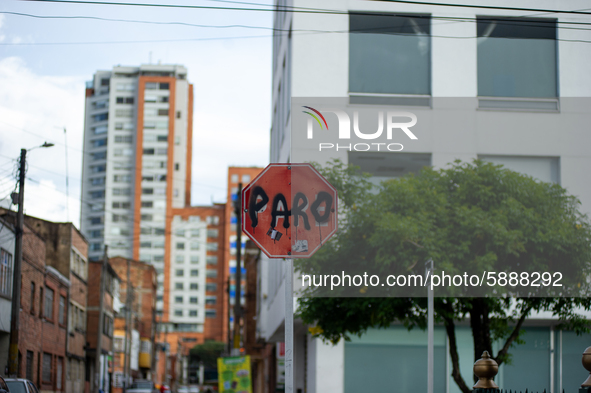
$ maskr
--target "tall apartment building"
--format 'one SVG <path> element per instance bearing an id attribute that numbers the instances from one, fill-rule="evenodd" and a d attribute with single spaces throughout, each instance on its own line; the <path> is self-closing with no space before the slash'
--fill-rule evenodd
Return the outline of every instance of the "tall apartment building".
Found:
<path id="1" fill-rule="evenodd" d="M 183 66 L 143 65 L 139 67 L 115 67 L 110 71 L 98 71 L 87 86 L 82 189 L 81 228 L 90 241 L 89 258 L 95 260 L 102 257 L 103 245 L 109 245 L 109 254 L 153 262 L 157 268 L 164 268 L 164 254 L 170 252 L 163 242 L 169 236 L 172 223 L 170 211 L 174 207 L 183 207 L 190 202 L 190 181 L 192 114 L 192 87 L 187 81 L 187 71 Z"/>
<path id="2" fill-rule="evenodd" d="M 222 272 L 225 247 L 222 235 L 214 236 L 215 231 L 224 234 L 224 206 L 191 207 L 191 182 L 193 87 L 187 80 L 187 69 L 179 65 L 142 65 L 138 67 L 115 66 L 111 71 L 98 71 L 87 85 L 82 188 L 81 229 L 89 242 L 89 260 L 102 259 L 104 245 L 108 245 L 109 257 L 119 256 L 148 263 L 154 266 L 157 274 L 156 317 L 160 340 L 166 341 L 168 353 L 176 353 L 179 342 L 186 348 L 209 339 L 224 340 L 223 323 L 224 285 L 218 283 L 224 276 Z"/>
<path id="3" fill-rule="evenodd" d="M 399 130 L 404 148 L 400 153 L 359 147 L 361 151 L 346 147 L 353 139 L 339 141 L 344 148 L 328 150 L 308 149 L 309 159 L 322 163 L 334 158 L 358 165 L 376 179 L 393 178 L 429 165 L 439 169 L 458 158 L 466 162 L 479 157 L 548 182 L 558 183 L 582 201 L 581 211 L 591 212 L 591 186 L 587 180 L 591 157 L 587 147 L 591 142 L 588 130 L 591 83 L 588 68 L 591 56 L 589 31 L 574 29 L 575 24 L 591 22 L 590 16 L 570 12 L 583 8 L 584 2 L 575 0 L 559 2 L 544 0 L 532 4 L 525 1 L 499 1 L 491 8 L 489 2 L 478 0 L 465 4 L 420 3 L 354 0 L 346 2 L 333 1 L 322 4 L 331 14 L 312 14 L 282 11 L 287 7 L 316 7 L 311 0 L 278 0 L 274 26 L 278 32 L 273 42 L 273 120 L 270 151 L 272 162 L 301 162 L 303 153 L 293 146 L 294 138 L 306 139 L 306 105 L 324 113 L 328 125 L 323 129 L 311 119 L 315 140 L 330 134 L 336 144 L 339 127 L 333 98 L 338 98 L 347 111 L 358 111 L 362 115 L 371 111 L 413 112 L 418 120 L 413 129 L 419 139 L 411 140 Z M 333 346 L 313 337 L 296 319 L 294 359 L 295 391 L 348 393 L 363 390 L 388 391 L 393 385 L 402 393 L 426 388 L 426 333 L 397 326 L 384 330 L 370 329 L 360 337 Z M 495 381 L 503 388 L 557 391 L 577 389 L 586 376 L 578 360 L 590 336 L 578 337 L 572 331 L 554 330 L 556 320 L 543 315 L 534 315 L 524 324 L 526 344 L 512 348 L 513 365 L 503 364 Z M 259 337 L 274 343 L 282 341 L 285 316 L 284 299 L 285 271 L 282 263 L 261 256 L 258 327 Z M 449 376 L 451 370 L 445 333 L 440 325 L 435 330 L 435 388 L 437 392 L 456 393 L 460 391 Z M 463 327 L 457 329 L 462 375 L 471 376 L 473 357 L 470 329 Z M 557 10 L 540 13 L 528 8 Z M 526 371 L 526 364 L 536 372 Z"/>
<path id="4" fill-rule="evenodd" d="M 159 281 L 157 309 L 162 311 L 164 291 L 167 286 L 164 280 L 171 254 L 172 208 L 185 206 L 190 200 L 190 181 L 192 114 L 192 87 L 187 81 L 187 69 L 177 65 L 143 65 L 139 67 L 115 67 L 110 71 L 98 71 L 87 87 L 83 169 L 81 225 L 82 231 L 89 240 L 89 259 L 94 260 L 101 259 L 104 245 L 109 245 L 109 255 L 136 259 L 153 264 L 159 274 Z"/>

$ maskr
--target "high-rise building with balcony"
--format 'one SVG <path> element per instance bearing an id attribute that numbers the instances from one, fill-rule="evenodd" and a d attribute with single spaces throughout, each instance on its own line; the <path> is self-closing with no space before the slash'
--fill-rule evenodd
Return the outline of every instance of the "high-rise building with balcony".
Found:
<path id="1" fill-rule="evenodd" d="M 224 284 L 214 287 L 217 269 L 213 260 L 224 251 L 224 242 L 213 236 L 214 230 L 224 232 L 217 226 L 224 223 L 223 209 L 198 209 L 190 207 L 192 140 L 193 88 L 187 80 L 187 69 L 180 65 L 159 65 L 150 64 L 137 67 L 116 66 L 111 71 L 98 71 L 87 85 L 82 186 L 81 230 L 89 242 L 89 260 L 101 259 L 107 244 L 109 257 L 119 256 L 152 264 L 157 272 L 156 318 L 163 340 L 173 342 L 172 348 L 179 342 L 201 343 L 206 339 L 223 339 L 221 328 L 214 322 L 223 320 L 222 316 L 212 308 L 217 290 L 223 291 Z M 206 320 L 211 320 L 215 327 L 205 328 Z"/>

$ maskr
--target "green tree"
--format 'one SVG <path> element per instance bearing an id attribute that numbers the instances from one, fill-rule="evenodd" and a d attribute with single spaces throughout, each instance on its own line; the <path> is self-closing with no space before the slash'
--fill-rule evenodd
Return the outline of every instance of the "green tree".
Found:
<path id="1" fill-rule="evenodd" d="M 205 368 L 217 368 L 217 358 L 221 357 L 221 356 L 225 349 L 226 344 L 222 342 L 212 341 L 207 341 L 202 344 L 199 344 L 190 349 L 190 363 L 196 363 L 203 362 Z"/>
<path id="2" fill-rule="evenodd" d="M 338 233 L 309 260 L 298 260 L 297 269 L 303 273 L 339 274 L 343 271 L 361 273 L 369 267 L 382 276 L 389 274 L 422 274 L 423 263 L 431 257 L 436 263 L 436 269 L 454 274 L 466 271 L 509 272 L 565 272 L 558 288 L 547 287 L 545 292 L 534 292 L 532 288 L 520 293 L 506 286 L 496 286 L 489 297 L 475 297 L 461 288 L 453 288 L 435 299 L 435 319 L 444 325 L 448 336 L 453 378 L 463 393 L 472 391 L 460 372 L 455 332 L 456 322 L 468 319 L 472 330 L 475 361 L 487 350 L 499 364 L 510 361 L 510 348 L 521 342 L 522 324 L 534 311 L 549 311 L 561 321 L 561 328 L 574 329 L 577 333 L 588 332 L 591 324 L 576 311 L 591 309 L 586 279 L 589 275 L 591 256 L 591 228 L 588 218 L 577 210 L 581 203 L 558 185 L 538 182 L 531 178 L 489 163 L 476 160 L 472 164 L 456 162 L 448 169 L 425 168 L 418 174 L 387 181 L 373 188 L 366 177 L 360 176 L 357 169 L 336 161 L 319 171 L 339 190 L 339 208 L 342 213 Z M 399 289 L 366 287 L 358 288 L 358 297 L 342 297 L 348 294 L 316 288 L 316 293 L 300 299 L 300 316 L 304 322 L 316 326 L 310 331 L 334 343 L 342 339 L 348 340 L 352 334 L 360 335 L 371 327 L 386 328 L 396 321 L 410 328 L 426 328 L 427 302 L 425 298 L 407 295 Z M 495 355 L 491 344 L 498 340 L 503 344 Z"/>

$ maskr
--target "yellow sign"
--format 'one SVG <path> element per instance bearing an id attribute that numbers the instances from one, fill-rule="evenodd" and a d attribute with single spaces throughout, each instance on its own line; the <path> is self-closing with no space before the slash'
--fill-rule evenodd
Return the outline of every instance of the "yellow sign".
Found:
<path id="1" fill-rule="evenodd" d="M 252 393 L 252 389 L 250 363 L 250 356 L 243 356 L 241 357 L 234 357 L 218 358 L 218 375 L 219 393 Z"/>

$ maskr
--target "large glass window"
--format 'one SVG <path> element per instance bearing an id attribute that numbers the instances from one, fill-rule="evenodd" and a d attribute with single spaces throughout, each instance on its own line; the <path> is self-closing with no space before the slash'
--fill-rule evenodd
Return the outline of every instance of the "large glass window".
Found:
<path id="1" fill-rule="evenodd" d="M 478 64 L 478 96 L 545 98 L 557 97 L 556 25 L 556 21 L 551 19 L 507 18 L 478 17 L 477 22 L 478 48 L 477 58 Z"/>
<path id="2" fill-rule="evenodd" d="M 430 16 L 424 15 L 396 15 L 368 14 L 349 14 L 349 91 L 353 93 L 408 94 L 427 95 L 431 93 L 430 72 Z"/>

